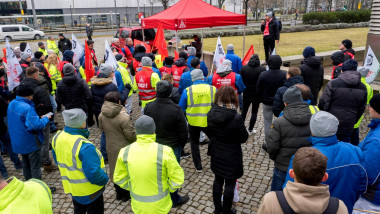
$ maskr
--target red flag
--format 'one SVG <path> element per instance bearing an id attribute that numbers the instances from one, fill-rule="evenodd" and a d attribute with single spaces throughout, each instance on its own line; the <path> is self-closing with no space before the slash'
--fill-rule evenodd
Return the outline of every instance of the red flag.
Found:
<path id="1" fill-rule="evenodd" d="M 251 49 L 249 49 L 244 58 L 242 62 L 243 65 L 249 64 L 248 63 L 251 57 L 254 53 L 254 48 L 252 44 L 250 48 Z"/>
<path id="2" fill-rule="evenodd" d="M 175 60 L 176 61 L 179 57 L 179 55 L 177 51 L 174 51 L 175 58 L 174 56 Z"/>
<path id="3" fill-rule="evenodd" d="M 95 75 L 95 70 L 93 66 L 91 53 L 88 47 L 87 42 L 86 40 L 85 42 L 85 68 L 86 82 L 89 82 L 91 78 Z"/>
<path id="4" fill-rule="evenodd" d="M 153 45 L 158 49 L 158 54 L 162 56 L 160 57 L 163 59 L 168 56 L 169 56 L 167 48 L 167 45 L 165 40 L 164 31 L 162 25 L 163 24 L 159 24 L 156 35 Z"/>
<path id="5" fill-rule="evenodd" d="M 140 44 L 143 45 L 146 49 L 146 53 L 150 53 L 151 52 L 151 48 L 149 44 L 145 43 L 142 41 L 135 39 L 134 42 L 134 47 L 137 47 L 135 46 Z"/>

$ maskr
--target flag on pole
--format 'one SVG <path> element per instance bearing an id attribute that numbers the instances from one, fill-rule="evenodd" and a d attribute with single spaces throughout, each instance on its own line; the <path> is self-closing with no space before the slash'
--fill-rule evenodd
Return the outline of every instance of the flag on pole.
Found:
<path id="1" fill-rule="evenodd" d="M 150 53 L 151 52 L 151 48 L 149 44 L 145 43 L 142 41 L 135 39 L 134 42 L 134 47 L 135 47 L 140 44 L 141 45 L 143 45 L 146 49 L 146 53 Z"/>
<path id="2" fill-rule="evenodd" d="M 31 48 L 28 42 L 24 51 L 25 52 L 30 53 L 33 57 L 33 53 Z"/>
<path id="3" fill-rule="evenodd" d="M 107 65 L 111 66 L 113 71 L 115 72 L 117 70 L 118 66 L 117 61 L 111 50 L 110 46 L 106 39 L 105 40 L 105 50 L 104 63 Z M 117 87 L 117 82 L 115 76 L 113 78 L 113 82 Z"/>
<path id="4" fill-rule="evenodd" d="M 79 61 L 83 56 L 85 51 L 84 51 L 83 47 L 82 47 L 74 34 L 72 34 L 72 51 L 74 52 L 73 61 L 74 66 L 80 66 L 80 62 Z"/>
<path id="5" fill-rule="evenodd" d="M 254 48 L 252 44 L 251 46 L 247 52 L 243 60 L 242 64 L 244 65 L 248 64 L 249 61 L 251 57 L 254 53 Z"/>
<path id="6" fill-rule="evenodd" d="M 8 83 L 8 87 L 10 91 L 12 90 L 20 84 L 20 75 L 23 71 L 16 56 L 15 55 L 7 38 L 6 41 L 6 47 L 7 67 L 7 71 Z"/>
<path id="7" fill-rule="evenodd" d="M 213 64 L 214 64 L 216 69 L 220 66 L 225 58 L 225 54 L 221 41 L 220 36 L 219 36 L 217 41 L 216 48 L 213 60 Z"/>
<path id="8" fill-rule="evenodd" d="M 155 38 L 153 45 L 158 49 L 158 54 L 161 55 L 161 60 L 162 62 L 165 57 L 169 56 L 167 46 L 165 39 L 164 32 L 162 25 L 163 24 L 159 24 Z"/>
<path id="9" fill-rule="evenodd" d="M 87 41 L 85 41 L 85 68 L 86 82 L 88 83 L 90 80 L 95 74 L 95 70 L 93 66 L 92 57 L 91 53 L 87 44 Z"/>
<path id="10" fill-rule="evenodd" d="M 378 60 L 371 47 L 372 46 L 368 46 L 368 49 L 364 64 L 364 68 L 369 69 L 369 72 L 366 78 L 366 82 L 369 84 L 371 84 L 374 80 L 378 74 L 380 69 L 379 67 L 380 65 Z"/>

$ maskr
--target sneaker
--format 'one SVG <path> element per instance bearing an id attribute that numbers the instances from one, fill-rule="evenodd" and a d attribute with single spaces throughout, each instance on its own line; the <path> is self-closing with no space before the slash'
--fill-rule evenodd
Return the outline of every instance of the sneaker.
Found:
<path id="1" fill-rule="evenodd" d="M 202 169 L 196 169 L 197 174 L 198 173 L 202 173 Z"/>
<path id="2" fill-rule="evenodd" d="M 185 152 L 181 154 L 181 159 L 185 159 L 190 157 L 191 154 L 189 153 L 185 153 Z"/>
<path id="3" fill-rule="evenodd" d="M 247 129 L 247 131 L 249 135 L 253 135 L 256 134 L 257 131 L 255 130 L 251 130 Z"/>
<path id="4" fill-rule="evenodd" d="M 123 195 L 121 199 L 122 202 L 126 202 L 131 199 L 130 195 L 129 194 L 127 195 Z"/>
<path id="5" fill-rule="evenodd" d="M 43 167 L 44 171 L 49 172 L 47 173 L 54 171 L 58 169 L 58 167 L 52 163 L 48 165 L 43 165 Z"/>
<path id="6" fill-rule="evenodd" d="M 173 208 L 175 208 L 187 203 L 190 199 L 191 198 L 187 195 L 181 197 L 181 201 L 175 205 L 173 205 Z"/>

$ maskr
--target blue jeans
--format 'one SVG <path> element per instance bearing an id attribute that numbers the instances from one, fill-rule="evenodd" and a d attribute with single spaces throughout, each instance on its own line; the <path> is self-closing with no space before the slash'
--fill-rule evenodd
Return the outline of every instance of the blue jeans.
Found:
<path id="1" fill-rule="evenodd" d="M 106 137 L 104 132 L 102 132 L 101 137 L 100 146 L 100 150 L 104 159 L 104 160 L 108 160 L 108 158 L 106 148 Z"/>
<path id="2" fill-rule="evenodd" d="M 282 188 L 285 182 L 286 177 L 287 173 L 287 172 L 282 171 L 276 168 L 274 168 L 272 182 L 271 187 L 271 191 L 281 191 L 284 189 Z"/>
<path id="3" fill-rule="evenodd" d="M 239 107 L 241 111 L 243 107 L 243 103 L 242 94 L 241 93 L 238 94 L 239 102 Z"/>
<path id="4" fill-rule="evenodd" d="M 52 114 L 53 112 L 53 117 L 51 118 L 53 118 L 50 122 L 50 130 L 56 130 L 56 127 L 54 123 L 54 118 L 55 112 L 57 109 L 57 104 L 53 95 L 51 94 L 49 94 L 50 99 L 52 106 L 53 110 Z"/>
<path id="5" fill-rule="evenodd" d="M 10 158 L 14 165 L 17 170 L 22 168 L 22 165 L 20 160 L 17 154 L 14 153 L 12 147 L 10 138 L 8 130 L 6 133 L 0 136 L 0 140 L 2 143 L 4 147 L 5 147 L 9 154 Z"/>
<path id="6" fill-rule="evenodd" d="M 180 195 L 178 194 L 178 190 L 173 193 L 170 193 L 171 197 L 171 198 L 173 205 L 174 206 L 179 203 L 180 203 L 182 199 Z M 175 155 L 178 162 L 179 163 L 180 163 L 180 159 L 182 150 L 182 148 L 183 147 L 179 146 L 175 148 L 174 147 L 173 151 Z"/>

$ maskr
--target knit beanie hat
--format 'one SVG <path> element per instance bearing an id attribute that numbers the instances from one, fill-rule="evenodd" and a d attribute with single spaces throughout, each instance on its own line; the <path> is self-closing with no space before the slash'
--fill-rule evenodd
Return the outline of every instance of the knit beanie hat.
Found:
<path id="1" fill-rule="evenodd" d="M 187 48 L 189 56 L 195 56 L 196 55 L 196 51 L 195 47 L 189 47 Z"/>
<path id="2" fill-rule="evenodd" d="M 109 76 L 113 71 L 111 66 L 103 63 L 102 65 L 101 63 L 99 70 L 99 74 L 103 74 L 107 76 Z"/>
<path id="3" fill-rule="evenodd" d="M 219 73 L 227 72 L 228 71 L 232 71 L 232 62 L 229 60 L 227 59 L 226 58 L 218 68 L 216 72 L 216 73 L 220 74 Z"/>
<path id="4" fill-rule="evenodd" d="M 369 69 L 362 67 L 358 67 L 358 70 L 361 75 L 361 77 L 367 77 L 368 73 L 369 73 Z"/>
<path id="5" fill-rule="evenodd" d="M 234 49 L 234 48 L 233 44 L 228 44 L 227 47 L 227 51 L 233 51 Z"/>
<path id="6" fill-rule="evenodd" d="M 86 114 L 83 110 L 78 108 L 73 108 L 75 109 L 66 110 L 62 112 L 63 118 L 64 118 L 65 126 L 73 128 L 81 128 L 84 123 L 85 123 L 86 119 Z"/>
<path id="7" fill-rule="evenodd" d="M 41 46 L 45 44 L 42 42 L 38 42 L 38 46 L 40 47 Z"/>
<path id="8" fill-rule="evenodd" d="M 310 129 L 313 136 L 318 137 L 329 137 L 335 135 L 338 129 L 339 121 L 335 116 L 325 111 L 320 111 L 313 115 L 312 116 L 310 122 Z"/>
<path id="9" fill-rule="evenodd" d="M 148 134 L 154 134 L 156 129 L 155 123 L 153 119 L 150 117 L 146 115 L 144 115 L 137 119 L 137 120 L 135 123 L 135 127 L 136 133 L 137 135 Z"/>
<path id="10" fill-rule="evenodd" d="M 342 41 L 342 44 L 348 49 L 352 48 L 352 41 L 348 39 L 346 39 Z"/>
<path id="11" fill-rule="evenodd" d="M 22 83 L 21 83 L 17 89 L 17 95 L 23 97 L 25 97 L 30 96 L 34 94 L 33 88 L 30 86 L 26 84 Z"/>
<path id="12" fill-rule="evenodd" d="M 174 58 L 170 56 L 167 57 L 166 56 L 163 62 L 163 65 L 173 65 L 174 61 Z"/>
<path id="13" fill-rule="evenodd" d="M 311 56 L 315 56 L 315 49 L 313 47 L 310 46 L 306 47 L 303 51 L 303 53 L 302 53 L 305 59 L 311 57 Z"/>
<path id="14" fill-rule="evenodd" d="M 192 70 L 190 74 L 191 76 L 192 81 L 195 82 L 197 80 L 203 80 L 205 79 L 203 73 L 203 71 L 199 69 L 196 69 Z"/>
<path id="15" fill-rule="evenodd" d="M 271 18 L 273 17 L 273 13 L 272 12 L 268 12 L 267 14 L 266 12 L 266 17 L 267 15 L 270 19 Z"/>
<path id="16" fill-rule="evenodd" d="M 142 57 L 141 64 L 142 62 L 142 66 L 147 66 L 151 67 L 153 63 L 151 58 L 149 57 Z"/>
<path id="17" fill-rule="evenodd" d="M 353 60 L 354 59 L 350 59 L 346 61 L 345 61 L 342 66 L 342 68 L 341 66 L 343 72 L 346 71 L 356 71 L 357 69 L 358 64 L 357 61 Z"/>
<path id="18" fill-rule="evenodd" d="M 289 87 L 285 92 L 283 96 L 283 102 L 289 104 L 298 102 L 302 102 L 302 95 L 300 90 L 297 86 L 293 85 L 294 86 Z"/>
<path id="19" fill-rule="evenodd" d="M 36 51 L 34 54 L 34 58 L 39 59 L 43 56 L 43 52 L 40 51 Z"/>
<path id="20" fill-rule="evenodd" d="M 75 76 L 75 67 L 71 64 L 70 63 L 66 63 L 63 67 L 62 71 L 64 76 Z"/>
<path id="21" fill-rule="evenodd" d="M 156 85 L 156 96 L 162 98 L 166 98 L 170 96 L 172 92 L 172 85 L 169 81 L 165 80 L 160 80 Z"/>
<path id="22" fill-rule="evenodd" d="M 333 60 L 333 64 L 336 65 L 338 65 L 344 62 L 344 55 L 342 51 L 338 51 L 336 52 L 331 55 L 331 59 Z"/>
<path id="23" fill-rule="evenodd" d="M 59 36 L 64 36 L 63 33 L 59 33 Z"/>
<path id="24" fill-rule="evenodd" d="M 370 105 L 376 112 L 380 114 L 380 94 L 375 94 L 377 95 L 374 95 L 370 101 Z"/>
<path id="25" fill-rule="evenodd" d="M 24 60 L 25 60 L 31 57 L 31 54 L 27 52 L 22 52 L 21 55 L 21 59 Z"/>
<path id="26" fill-rule="evenodd" d="M 188 54 L 186 52 L 182 52 L 179 54 L 179 58 L 182 58 L 186 60 L 188 59 Z"/>
<path id="27" fill-rule="evenodd" d="M 119 54 L 118 53 L 115 57 L 116 60 L 118 61 L 122 61 L 123 57 L 123 55 Z"/>

